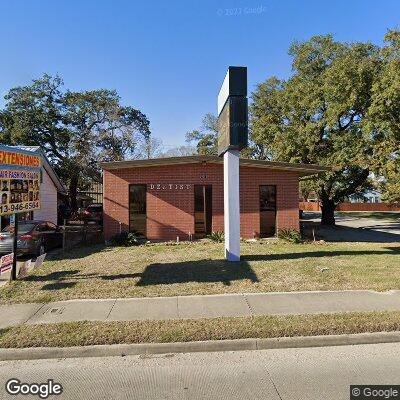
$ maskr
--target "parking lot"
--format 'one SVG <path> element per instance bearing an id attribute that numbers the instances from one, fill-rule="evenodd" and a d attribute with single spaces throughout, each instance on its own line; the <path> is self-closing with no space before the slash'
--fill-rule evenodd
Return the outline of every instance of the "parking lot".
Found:
<path id="1" fill-rule="evenodd" d="M 400 213 L 371 213 L 353 212 L 347 213 L 341 212 L 335 214 L 336 222 L 336 227 L 328 227 L 320 225 L 321 214 L 314 212 L 303 212 L 302 227 L 305 234 L 309 237 L 313 237 L 313 229 L 317 239 L 332 241 L 361 242 L 370 242 L 387 243 L 400 241 Z"/>

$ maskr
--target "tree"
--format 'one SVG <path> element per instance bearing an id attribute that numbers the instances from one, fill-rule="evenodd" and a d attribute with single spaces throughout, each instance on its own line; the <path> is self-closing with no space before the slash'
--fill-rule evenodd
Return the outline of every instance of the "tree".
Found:
<path id="1" fill-rule="evenodd" d="M 88 176 L 98 178 L 100 174 L 99 161 L 121 160 L 134 153 L 139 137 L 150 140 L 149 121 L 143 113 L 130 107 L 121 107 L 119 95 L 114 91 L 104 89 L 81 92 L 64 91 L 62 78 L 45 75 L 41 78 L 33 81 L 31 85 L 11 89 L 5 97 L 6 101 L 5 109 L 0 112 L 0 134 L 2 143 L 14 145 L 40 145 L 62 179 L 68 185 L 72 208 L 76 209 L 76 194 L 80 183 Z"/>
<path id="2" fill-rule="evenodd" d="M 217 135 L 218 131 L 217 124 L 217 117 L 212 114 L 208 113 L 203 117 L 202 121 L 201 126 L 198 130 L 194 130 L 186 133 L 186 142 L 190 144 L 190 143 L 194 142 L 197 149 L 197 153 L 201 155 L 217 155 Z"/>
<path id="3" fill-rule="evenodd" d="M 375 154 L 373 165 L 376 173 L 383 175 L 382 186 L 384 193 L 384 199 L 391 202 L 400 202 L 400 31 L 393 30 L 388 32 L 385 36 L 386 46 L 382 48 L 381 54 L 385 64 L 379 77 L 375 82 L 372 88 L 372 98 L 365 124 L 372 139 L 374 144 Z"/>
<path id="4" fill-rule="evenodd" d="M 183 145 L 183 146 L 174 147 L 164 152 L 163 155 L 165 157 L 179 157 L 195 155 L 197 153 L 197 149 L 192 146 L 187 146 Z"/>
<path id="5" fill-rule="evenodd" d="M 315 191 L 319 197 L 322 207 L 322 224 L 335 224 L 334 211 L 337 204 L 348 196 L 361 192 L 369 188 L 370 163 L 373 153 L 372 141 L 364 134 L 362 124 L 370 105 L 372 87 L 382 67 L 379 48 L 369 43 L 340 43 L 333 40 L 332 36 L 313 36 L 309 41 L 301 43 L 295 42 L 288 52 L 293 58 L 293 75 L 286 81 L 273 77 L 258 85 L 252 96 L 251 117 L 252 139 L 255 144 L 262 146 L 263 152 L 272 160 L 324 165 L 333 167 L 332 171 L 312 178 L 305 182 L 306 190 Z"/>
<path id="6" fill-rule="evenodd" d="M 132 158 L 137 159 L 146 159 L 159 158 L 163 156 L 163 143 L 161 139 L 152 136 L 148 138 L 146 137 L 140 137 L 137 143 L 136 142 L 136 147 Z"/>

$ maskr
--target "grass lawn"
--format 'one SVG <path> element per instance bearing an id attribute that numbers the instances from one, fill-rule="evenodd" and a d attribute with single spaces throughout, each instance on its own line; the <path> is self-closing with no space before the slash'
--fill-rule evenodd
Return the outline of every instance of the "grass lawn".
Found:
<path id="1" fill-rule="evenodd" d="M 38 325 L 25 325 L 11 328 L 0 331 L 0 348 L 47 347 L 63 347 L 108 344 L 127 343 L 157 343 L 233 339 L 286 337 L 335 334 L 349 334 L 367 332 L 395 331 L 400 330 L 400 312 L 373 312 L 365 313 L 326 314 L 312 315 L 244 317 L 189 320 L 110 322 L 81 322 Z"/>
<path id="2" fill-rule="evenodd" d="M 400 288 L 400 243 L 318 243 L 290 244 L 279 241 L 260 241 L 253 243 L 242 243 L 242 259 L 240 263 L 229 264 L 222 259 L 223 244 L 208 242 L 182 243 L 178 245 L 157 244 L 126 248 L 108 248 L 102 245 L 76 248 L 63 255 L 55 255 L 26 278 L 0 288 L 0 303 L 45 302 L 78 298 L 101 298 L 163 296 L 249 292 L 370 289 L 382 291 Z"/>

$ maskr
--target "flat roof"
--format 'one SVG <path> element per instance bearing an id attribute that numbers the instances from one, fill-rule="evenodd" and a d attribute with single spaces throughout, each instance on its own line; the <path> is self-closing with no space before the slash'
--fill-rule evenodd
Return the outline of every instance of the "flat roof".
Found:
<path id="1" fill-rule="evenodd" d="M 132 168 L 163 166 L 185 164 L 207 163 L 216 164 L 223 164 L 223 158 L 215 156 L 195 155 L 193 156 L 173 157 L 149 159 L 134 160 L 110 162 L 104 162 L 99 165 L 105 170 Z M 284 162 L 277 162 L 262 160 L 245 159 L 241 158 L 240 161 L 240 165 L 243 166 L 292 171 L 296 171 L 302 176 L 311 175 L 332 170 L 333 168 L 311 164 L 290 163 Z"/>

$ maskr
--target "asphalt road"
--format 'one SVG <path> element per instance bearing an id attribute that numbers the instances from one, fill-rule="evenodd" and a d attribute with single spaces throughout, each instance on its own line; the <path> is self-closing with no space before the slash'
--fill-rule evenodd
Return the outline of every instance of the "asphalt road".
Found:
<path id="1" fill-rule="evenodd" d="M 15 399 L 40 398 L 29 396 L 12 396 L 5 393 L 5 382 L 12 377 L 17 378 L 23 382 L 45 382 L 50 378 L 63 385 L 63 393 L 58 396 L 51 396 L 50 399 L 81 399 L 85 400 L 118 399 L 213 399 L 250 399 L 277 400 L 281 399 L 328 400 L 349 399 L 349 384 L 400 384 L 400 344 L 381 344 L 352 346 L 215 353 L 200 353 L 184 354 L 96 358 L 0 362 L 0 399 Z"/>

